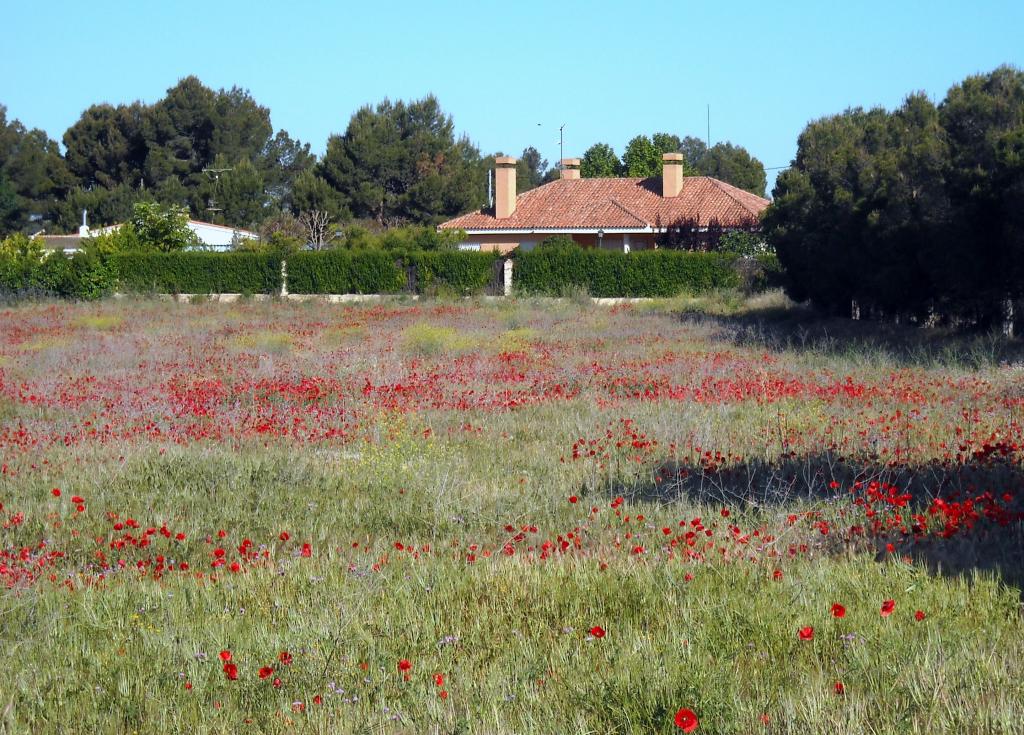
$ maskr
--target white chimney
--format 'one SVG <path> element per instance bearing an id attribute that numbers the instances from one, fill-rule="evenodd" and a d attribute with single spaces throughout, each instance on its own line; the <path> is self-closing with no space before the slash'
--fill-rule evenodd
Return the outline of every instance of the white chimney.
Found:
<path id="1" fill-rule="evenodd" d="M 79 237 L 90 237 L 90 230 L 87 221 L 87 210 L 83 208 L 82 215 L 82 223 L 79 229 Z"/>

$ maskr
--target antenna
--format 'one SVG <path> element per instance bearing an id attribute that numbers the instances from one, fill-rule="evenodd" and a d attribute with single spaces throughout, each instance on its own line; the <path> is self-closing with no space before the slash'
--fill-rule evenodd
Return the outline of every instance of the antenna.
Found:
<path id="1" fill-rule="evenodd" d="M 207 174 L 210 175 L 215 183 L 219 182 L 219 177 L 221 173 L 229 172 L 233 170 L 233 168 L 230 167 L 226 168 L 203 168 L 202 171 Z M 213 197 L 209 197 L 206 211 L 213 213 L 225 211 L 223 209 L 215 206 L 216 203 Z"/>
<path id="2" fill-rule="evenodd" d="M 560 137 L 559 142 L 560 152 L 559 169 L 563 168 L 562 167 L 562 162 L 564 159 L 564 140 L 563 131 L 565 126 L 564 122 L 559 129 Z"/>

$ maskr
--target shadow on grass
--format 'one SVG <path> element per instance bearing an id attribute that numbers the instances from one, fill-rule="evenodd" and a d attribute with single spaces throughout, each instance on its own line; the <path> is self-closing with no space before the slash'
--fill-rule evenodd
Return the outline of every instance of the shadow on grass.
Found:
<path id="1" fill-rule="evenodd" d="M 684 311 L 679 317 L 683 322 L 717 327 L 719 337 L 738 345 L 751 345 L 769 349 L 816 353 L 833 356 L 882 357 L 900 366 L 952 365 L 970 367 L 1024 362 L 1024 339 L 1009 339 L 997 332 L 981 333 L 965 333 L 943 328 L 925 328 L 911 325 L 825 316 L 807 306 L 771 304 L 762 308 L 752 307 L 730 316 Z"/>
<path id="2" fill-rule="evenodd" d="M 827 454 L 805 456 L 791 455 L 772 462 L 758 460 L 731 464 L 724 458 L 701 456 L 689 461 L 665 461 L 630 482 L 606 485 L 601 492 L 638 501 L 661 503 L 686 500 L 696 504 L 785 513 L 814 508 L 833 524 L 833 537 L 827 542 L 838 550 L 849 546 L 840 541 L 853 525 L 862 527 L 864 531 L 847 537 L 858 548 L 874 550 L 879 560 L 888 556 L 887 544 L 894 546 L 893 553 L 909 556 L 933 573 L 949 575 L 969 574 L 976 570 L 991 571 L 1016 588 L 1024 601 L 1024 465 L 1013 447 L 995 445 L 960 460 L 913 465 L 897 465 L 854 461 Z M 919 526 L 914 514 L 924 518 L 925 527 Z"/>

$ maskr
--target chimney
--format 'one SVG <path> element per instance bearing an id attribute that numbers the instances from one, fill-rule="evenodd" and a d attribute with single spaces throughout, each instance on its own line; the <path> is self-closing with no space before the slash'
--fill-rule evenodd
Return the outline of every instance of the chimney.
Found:
<path id="1" fill-rule="evenodd" d="M 83 208 L 82 215 L 82 223 L 79 229 L 79 237 L 90 237 L 90 231 L 87 222 L 87 210 Z"/>
<path id="2" fill-rule="evenodd" d="M 663 182 L 662 193 L 663 197 L 676 197 L 680 194 L 683 183 L 683 155 L 680 153 L 665 153 L 663 156 Z"/>
<path id="3" fill-rule="evenodd" d="M 514 213 L 516 206 L 516 159 L 508 156 L 500 156 L 495 158 L 495 218 L 500 219 L 506 219 Z"/>
<path id="4" fill-rule="evenodd" d="M 580 170 L 581 160 L 578 158 L 568 158 L 561 161 L 562 166 L 560 176 L 561 179 L 580 179 Z"/>

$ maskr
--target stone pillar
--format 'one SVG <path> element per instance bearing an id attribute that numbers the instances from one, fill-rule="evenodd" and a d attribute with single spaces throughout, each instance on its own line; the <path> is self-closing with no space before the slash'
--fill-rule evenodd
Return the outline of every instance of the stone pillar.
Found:
<path id="1" fill-rule="evenodd" d="M 503 265 L 503 294 L 506 298 L 512 295 L 513 262 L 511 258 L 505 258 Z"/>
<path id="2" fill-rule="evenodd" d="M 282 259 L 281 268 L 281 283 L 280 296 L 282 299 L 286 299 L 288 295 L 287 284 L 287 278 L 286 261 Z"/>

